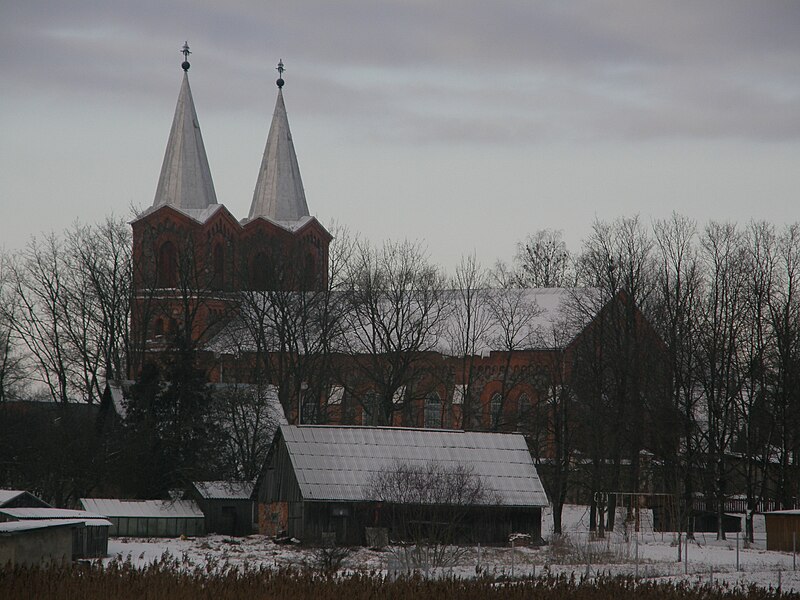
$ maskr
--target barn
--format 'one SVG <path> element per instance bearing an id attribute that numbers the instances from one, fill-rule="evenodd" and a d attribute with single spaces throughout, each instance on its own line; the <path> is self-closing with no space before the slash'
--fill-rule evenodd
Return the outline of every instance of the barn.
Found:
<path id="1" fill-rule="evenodd" d="M 773 511 L 764 513 L 767 535 L 767 550 L 786 551 L 791 552 L 800 549 L 800 510 L 785 510 Z"/>
<path id="2" fill-rule="evenodd" d="M 458 543 L 505 543 L 511 533 L 524 533 L 539 541 L 541 537 L 541 508 L 549 504 L 523 436 L 516 434 L 382 427 L 316 426 L 281 425 L 274 439 L 254 492 L 258 502 L 260 533 L 291 536 L 309 544 L 322 543 L 325 533 L 343 545 L 363 545 L 374 539 L 402 539 L 411 531 L 440 530 L 442 526 L 451 526 L 449 542 Z"/>
<path id="3" fill-rule="evenodd" d="M 193 536 L 204 535 L 204 515 L 195 502 L 186 500 L 165 501 L 159 500 L 130 500 L 87 498 L 81 498 L 80 502 L 84 509 L 102 515 L 111 522 L 110 536 L 155 537 L 178 537 L 182 535 Z"/>
<path id="4" fill-rule="evenodd" d="M 240 481 L 199 481 L 193 483 L 190 493 L 198 503 L 205 516 L 205 532 L 236 536 L 245 536 L 254 532 L 254 504 L 251 498 L 254 486 L 252 482 Z"/>

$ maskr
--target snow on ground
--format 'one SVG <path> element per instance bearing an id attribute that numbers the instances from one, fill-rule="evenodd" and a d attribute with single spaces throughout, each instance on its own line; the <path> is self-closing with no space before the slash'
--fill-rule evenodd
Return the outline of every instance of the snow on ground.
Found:
<path id="1" fill-rule="evenodd" d="M 453 565 L 436 572 L 465 577 L 475 576 L 479 572 L 502 575 L 526 576 L 562 573 L 593 577 L 602 574 L 638 576 L 643 579 L 704 584 L 708 583 L 781 588 L 786 591 L 800 591 L 800 571 L 795 571 L 793 554 L 765 551 L 766 537 L 763 516 L 757 516 L 755 523 L 755 543 L 747 547 L 740 538 L 737 569 L 737 542 L 735 534 L 729 534 L 729 539 L 717 541 L 715 534 L 698 534 L 688 547 L 688 562 L 678 562 L 677 534 L 653 532 L 651 513 L 643 511 L 638 534 L 625 525 L 624 510 L 619 511 L 615 531 L 606 534 L 605 539 L 592 539 L 588 533 L 588 506 L 566 506 L 563 515 L 563 539 L 542 547 L 483 547 L 458 548 Z M 292 544 L 277 544 L 265 536 L 256 535 L 236 538 L 210 535 L 191 539 L 113 538 L 109 539 L 109 559 L 129 560 L 136 565 L 145 565 L 161 558 L 166 553 L 187 568 L 210 565 L 255 568 L 316 567 L 316 550 Z M 360 548 L 352 550 L 344 560 L 343 567 L 348 570 L 385 572 L 397 563 L 398 550 L 379 551 Z M 543 537 L 552 543 L 552 514 L 546 508 L 543 512 Z"/>

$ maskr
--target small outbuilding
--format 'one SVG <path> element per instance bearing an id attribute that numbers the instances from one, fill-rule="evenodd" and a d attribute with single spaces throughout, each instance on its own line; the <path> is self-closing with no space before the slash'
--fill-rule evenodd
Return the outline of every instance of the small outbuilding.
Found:
<path id="1" fill-rule="evenodd" d="M 36 496 L 24 490 L 0 489 L 0 508 L 38 507 L 43 508 L 49 508 L 50 505 Z"/>
<path id="2" fill-rule="evenodd" d="M 205 516 L 205 532 L 236 536 L 245 536 L 254 532 L 254 503 L 251 497 L 254 487 L 253 482 L 239 481 L 202 481 L 193 483 L 190 493 L 197 502 Z"/>
<path id="3" fill-rule="evenodd" d="M 110 536 L 154 537 L 202 536 L 205 532 L 203 513 L 196 502 L 188 500 L 163 501 L 159 500 L 131 500 L 88 498 L 81 498 L 80 502 L 83 509 L 102 515 L 111 522 Z"/>
<path id="4" fill-rule="evenodd" d="M 448 543 L 506 543 L 512 533 L 529 534 L 533 540 L 541 540 L 541 508 L 549 504 L 523 436 L 511 434 L 409 428 L 281 425 L 272 443 L 254 495 L 258 502 L 260 533 L 289 536 L 311 544 L 333 541 L 348 545 L 377 545 L 375 540 L 395 540 L 447 530 Z"/>
<path id="5" fill-rule="evenodd" d="M 75 558 L 73 554 L 73 533 L 76 529 L 83 528 L 83 523 L 78 521 L 40 520 L 30 521 L 10 521 L 0 523 L 0 566 L 8 564 L 12 566 L 45 566 L 51 564 L 62 564 L 69 563 Z"/>
<path id="6" fill-rule="evenodd" d="M 767 550 L 784 551 L 792 552 L 800 549 L 800 510 L 785 510 L 773 511 L 764 513 L 765 519 L 767 538 Z"/>
<path id="7" fill-rule="evenodd" d="M 81 558 L 98 558 L 106 556 L 108 551 L 108 540 L 111 523 L 101 515 L 81 510 L 62 509 L 56 508 L 24 507 L 22 508 L 0 508 L 0 521 L 8 523 L 15 522 L 47 522 L 73 525 L 71 530 L 72 536 L 72 557 L 76 559 Z"/>

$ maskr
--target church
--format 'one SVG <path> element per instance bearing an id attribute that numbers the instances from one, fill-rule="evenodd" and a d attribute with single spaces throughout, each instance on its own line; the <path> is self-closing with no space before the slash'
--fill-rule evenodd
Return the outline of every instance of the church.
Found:
<path id="1" fill-rule="evenodd" d="M 479 341 L 459 351 L 445 342 L 460 316 L 451 309 L 434 339 L 422 351 L 405 353 L 365 348 L 347 330 L 345 292 L 332 290 L 329 284 L 329 249 L 333 236 L 309 211 L 283 97 L 283 62 L 278 63 L 277 98 L 248 216 L 238 220 L 216 197 L 189 82 L 188 46 L 184 46 L 183 77 L 153 204 L 133 220 L 134 293 L 130 337 L 142 349 L 128 370 L 134 380 L 147 360 L 159 360 L 175 351 L 191 349 L 209 384 L 267 386 L 276 391 L 288 423 L 374 425 L 524 432 L 535 456 L 560 455 L 561 410 L 579 387 L 597 385 L 583 375 L 598 371 L 598 347 L 623 319 L 634 326 L 646 346 L 660 347 L 655 333 L 623 295 L 605 299 L 598 290 L 577 288 L 478 290 L 480 302 L 494 303 L 504 315 L 487 325 Z M 653 358 L 651 389 L 636 390 L 636 394 L 662 394 L 661 361 Z M 333 322 L 339 327 L 337 344 L 325 337 Z M 456 302 L 460 294 L 444 290 L 441 297 Z"/>

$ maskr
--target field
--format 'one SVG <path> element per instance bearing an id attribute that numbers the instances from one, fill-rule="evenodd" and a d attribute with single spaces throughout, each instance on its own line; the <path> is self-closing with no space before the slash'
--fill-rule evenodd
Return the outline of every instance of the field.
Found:
<path id="1" fill-rule="evenodd" d="M 800 592 L 800 572 L 791 553 L 766 552 L 763 519 L 756 520 L 756 542 L 748 547 L 734 537 L 718 542 L 713 534 L 700 534 L 688 546 L 688 561 L 679 561 L 675 534 L 654 532 L 645 513 L 638 535 L 619 518 L 617 528 L 601 540 L 590 539 L 586 533 L 588 517 L 585 507 L 572 506 L 565 511 L 565 537 L 543 547 L 448 548 L 448 565 L 437 567 L 423 565 L 410 575 L 405 571 L 397 548 L 380 551 L 361 548 L 345 551 L 331 564 L 325 553 L 293 544 L 280 545 L 262 536 L 231 538 L 216 536 L 182 540 L 111 538 L 108 559 L 70 570 L 4 572 L 0 577 L 0 598 L 84 598 L 88 600 L 112 598 L 249 598 L 384 598 L 489 597 L 586 598 L 630 597 L 677 598 L 769 597 Z M 549 514 L 544 517 L 545 538 L 551 537 Z"/>

